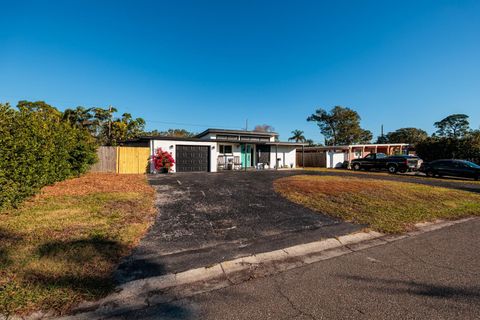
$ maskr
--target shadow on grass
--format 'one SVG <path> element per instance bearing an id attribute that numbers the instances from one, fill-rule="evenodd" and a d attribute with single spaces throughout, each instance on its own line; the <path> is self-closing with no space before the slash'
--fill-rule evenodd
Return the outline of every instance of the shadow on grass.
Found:
<path id="1" fill-rule="evenodd" d="M 354 276 L 350 276 L 340 276 L 341 278 L 367 284 L 370 290 L 375 290 L 382 293 L 389 294 L 387 293 L 410 295 L 424 296 L 432 298 L 459 300 L 466 302 L 473 302 L 480 303 L 480 286 L 477 285 L 464 288 L 433 284 L 429 284 L 416 281 L 412 281 L 388 279 L 383 279 L 370 277 Z"/>
<path id="2" fill-rule="evenodd" d="M 87 256 L 89 257 L 94 255 L 112 261 L 119 258 L 124 253 L 128 251 L 128 248 L 124 245 L 117 241 L 108 239 L 99 236 L 95 236 L 90 238 L 68 241 L 56 241 L 48 242 L 38 247 L 37 251 L 40 257 L 47 257 L 51 259 L 58 259 L 81 262 Z"/>
<path id="3" fill-rule="evenodd" d="M 11 256 L 13 247 L 14 249 L 15 244 L 22 240 L 23 238 L 21 235 L 11 232 L 3 228 L 0 228 L 0 268 L 6 268 L 12 264 Z"/>
<path id="4" fill-rule="evenodd" d="M 52 311 L 56 314 L 66 314 L 79 303 L 85 300 L 93 301 L 104 297 L 113 292 L 117 283 L 114 278 L 115 270 L 123 257 L 129 253 L 131 248 L 118 241 L 96 236 L 85 239 L 47 242 L 37 247 L 34 252 L 32 268 L 14 269 L 11 259 L 15 253 L 15 242 L 22 242 L 22 236 L 0 229 L 0 267 L 10 273 L 18 275 L 17 280 L 12 285 L 11 291 L 4 293 L 9 297 L 8 301 L 0 301 L 0 312 L 4 315 L 11 315 L 19 310 L 26 314 L 39 309 Z M 166 314 L 172 319 L 190 319 L 190 313 L 179 306 L 167 304 L 156 308 L 160 312 Z M 145 269 L 150 270 L 164 270 L 163 265 L 156 263 L 150 263 L 136 266 L 139 270 L 129 270 L 133 272 L 140 272 Z M 25 292 L 29 292 L 29 297 L 25 300 Z M 123 310 L 123 312 L 130 312 L 130 310 Z"/>
<path id="5" fill-rule="evenodd" d="M 47 270 L 43 273 L 31 273 L 27 275 L 30 282 L 46 287 L 66 288 L 82 295 L 84 299 L 99 299 L 114 291 L 115 285 L 121 282 L 128 282 L 129 273 L 135 274 L 139 273 L 146 274 L 156 272 L 165 272 L 161 264 L 145 261 L 136 261 L 126 269 L 122 281 L 118 281 L 118 270 L 114 269 L 119 263 L 122 257 L 129 252 L 129 248 L 116 241 L 97 237 L 72 241 L 58 241 L 46 243 L 38 248 L 38 253 L 41 258 L 53 259 L 59 263 L 65 262 L 79 265 L 83 263 L 85 259 L 99 259 L 110 262 L 112 268 L 107 272 L 95 272 L 95 268 L 76 275 L 67 274 L 58 276 L 50 275 Z M 105 310 L 99 310 L 98 318 L 120 318 L 125 319 L 136 318 L 143 314 L 142 318 L 147 317 L 166 319 L 194 319 L 190 310 L 173 302 L 161 304 L 144 309 L 126 309 L 121 305 L 109 311 L 105 315 Z M 76 311 L 82 312 L 81 308 Z"/>
<path id="6" fill-rule="evenodd" d="M 52 261 L 65 270 L 59 273 L 54 273 L 47 269 L 41 270 L 30 271 L 25 274 L 24 280 L 29 283 L 38 285 L 45 288 L 50 288 L 67 289 L 81 295 L 87 299 L 97 299 L 105 296 L 114 290 L 115 286 L 118 282 L 115 276 L 115 271 L 123 256 L 128 255 L 131 249 L 120 242 L 97 236 L 91 238 L 68 241 L 54 241 L 45 243 L 37 248 L 37 253 L 40 259 L 46 259 Z M 135 265 L 139 270 L 128 270 L 132 272 L 140 272 L 144 270 L 163 270 L 163 265 L 150 263 L 149 265 Z"/>
<path id="7" fill-rule="evenodd" d="M 85 298 L 98 298 L 107 294 L 113 290 L 115 286 L 113 279 L 113 270 L 122 256 L 128 253 L 129 248 L 120 242 L 99 237 L 90 237 L 92 238 L 67 241 L 53 241 L 42 244 L 36 249 L 40 260 L 45 259 L 52 261 L 60 268 L 61 272 L 53 272 L 49 269 L 29 271 L 25 274 L 24 281 L 47 288 L 69 289 L 77 294 L 81 294 Z"/>

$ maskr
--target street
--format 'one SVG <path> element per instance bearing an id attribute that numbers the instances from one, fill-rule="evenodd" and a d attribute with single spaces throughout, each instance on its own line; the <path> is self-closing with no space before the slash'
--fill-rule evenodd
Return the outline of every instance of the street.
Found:
<path id="1" fill-rule="evenodd" d="M 320 262 L 265 278 L 254 279 L 244 283 L 178 300 L 171 303 L 152 306 L 143 310 L 132 311 L 115 318 L 142 319 L 480 319 L 480 218 L 396 242 Z"/>

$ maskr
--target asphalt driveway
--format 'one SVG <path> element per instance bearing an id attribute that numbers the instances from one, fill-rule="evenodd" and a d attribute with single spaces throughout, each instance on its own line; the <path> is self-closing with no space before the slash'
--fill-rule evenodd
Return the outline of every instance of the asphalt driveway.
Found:
<path id="1" fill-rule="evenodd" d="M 289 246 L 350 233 L 363 227 L 325 216 L 288 201 L 273 191 L 273 181 L 281 177 L 302 174 L 302 171 L 256 171 L 252 172 L 193 173 L 183 173 L 149 176 L 149 181 L 157 191 L 157 202 L 158 214 L 155 223 L 136 249 L 119 267 L 115 277 L 120 283 L 143 278 L 181 271 L 247 255 L 274 250 Z"/>
<path id="2" fill-rule="evenodd" d="M 206 173 L 180 173 L 168 175 L 149 175 L 149 182 L 156 189 L 158 214 L 155 223 L 131 255 L 121 263 L 116 273 L 116 278 L 119 283 L 127 282 L 132 280 L 178 272 L 248 255 L 275 250 L 298 244 L 341 235 L 353 232 L 365 227 L 344 222 L 315 212 L 287 200 L 274 192 L 273 181 L 282 177 L 302 174 L 327 175 L 417 183 L 450 188 L 479 193 L 480 184 L 469 181 L 455 181 L 398 175 L 368 173 L 360 174 L 344 170 L 318 171 L 291 170 L 293 171 L 262 171 Z"/>

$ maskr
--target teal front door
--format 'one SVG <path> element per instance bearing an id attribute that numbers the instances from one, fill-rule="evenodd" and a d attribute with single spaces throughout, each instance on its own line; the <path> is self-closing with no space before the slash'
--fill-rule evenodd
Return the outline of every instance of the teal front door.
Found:
<path id="1" fill-rule="evenodd" d="M 248 145 L 241 145 L 241 155 L 242 167 L 251 167 L 251 156 L 252 146 L 247 144 Z"/>

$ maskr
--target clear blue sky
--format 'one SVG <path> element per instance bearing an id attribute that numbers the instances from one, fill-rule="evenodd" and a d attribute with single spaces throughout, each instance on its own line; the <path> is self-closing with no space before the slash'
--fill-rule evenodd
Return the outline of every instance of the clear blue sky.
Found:
<path id="1" fill-rule="evenodd" d="M 412 125 L 433 132 L 432 123 L 452 113 L 467 113 L 473 128 L 480 126 L 480 1 L 390 1 L 386 0 L 370 1 L 148 1 L 0 1 L 0 101 L 16 104 L 19 99 L 44 100 L 61 109 L 78 106 L 115 106 L 121 111 L 145 118 L 149 129 L 166 129 L 170 127 L 181 127 L 198 132 L 206 127 L 169 124 L 164 122 L 195 124 L 216 127 L 242 128 L 247 118 L 250 126 L 265 123 L 272 125 L 284 140 L 294 128 L 304 130 L 307 137 L 323 142 L 317 126 L 305 120 L 317 107 L 330 108 L 336 105 L 348 106 L 358 111 L 362 118 L 362 126 L 378 134 L 382 123 L 387 131 Z"/>

